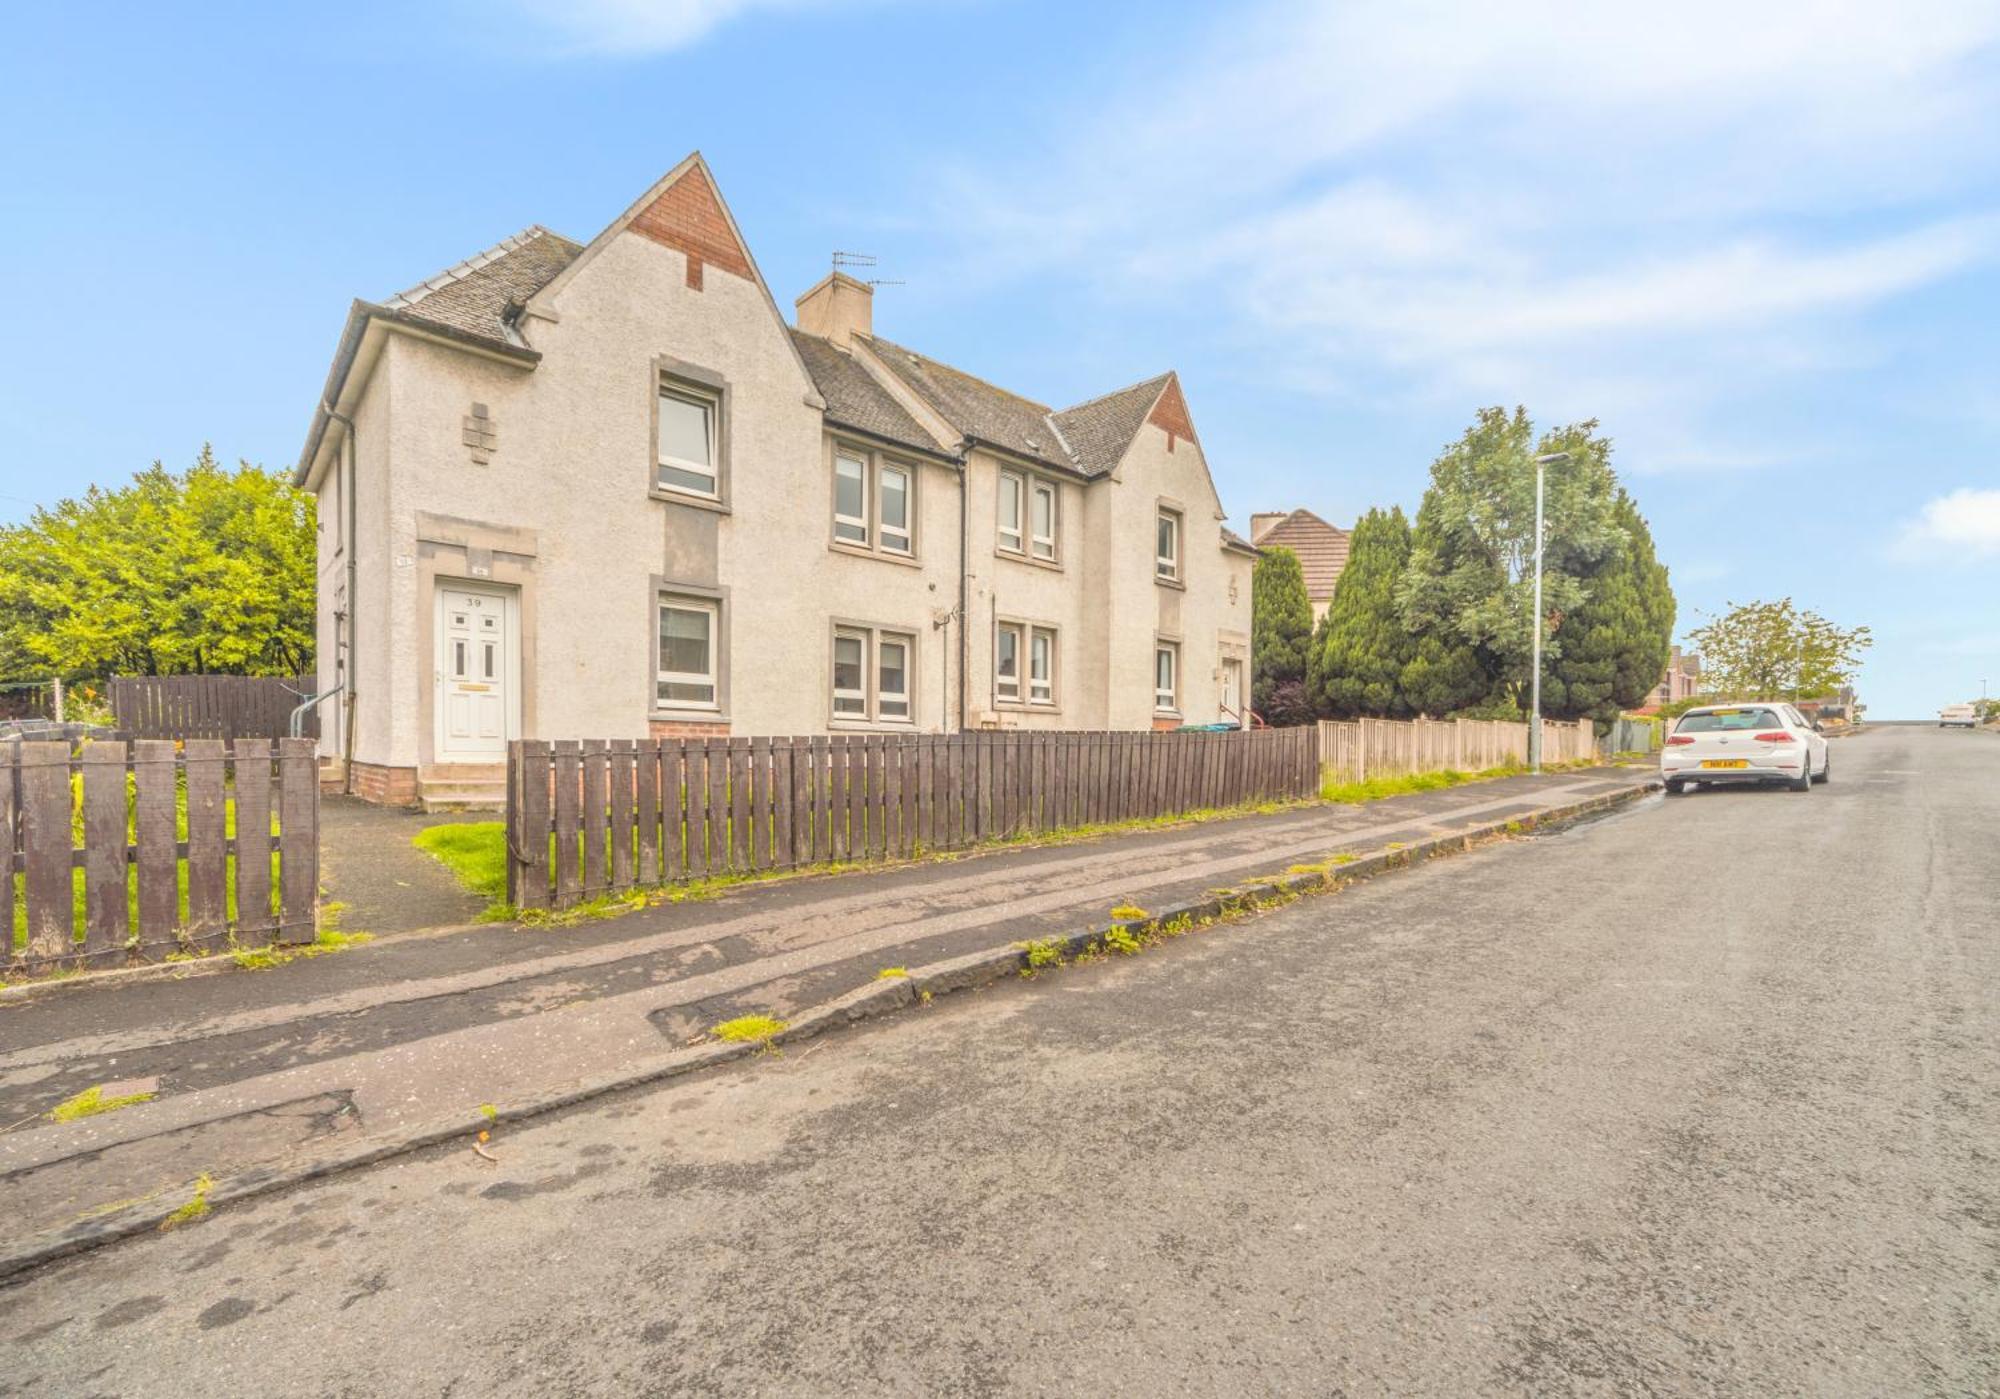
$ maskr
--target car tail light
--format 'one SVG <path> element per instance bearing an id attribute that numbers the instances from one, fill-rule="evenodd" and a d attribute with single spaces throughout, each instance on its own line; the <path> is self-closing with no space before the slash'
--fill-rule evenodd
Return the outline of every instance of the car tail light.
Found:
<path id="1" fill-rule="evenodd" d="M 1781 731 L 1772 731 L 1755 735 L 1755 741 L 1766 743 L 1791 743 L 1796 741 L 1789 732 Z"/>
<path id="2" fill-rule="evenodd" d="M 1684 735 L 1675 735 L 1666 738 L 1666 744 L 1670 746 L 1692 745 L 1695 741 L 1692 737 Z"/>

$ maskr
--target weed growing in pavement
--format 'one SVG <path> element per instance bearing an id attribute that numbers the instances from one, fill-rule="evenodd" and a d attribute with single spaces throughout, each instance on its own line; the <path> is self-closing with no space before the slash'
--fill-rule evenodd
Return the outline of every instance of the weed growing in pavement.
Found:
<path id="1" fill-rule="evenodd" d="M 752 1014 L 719 1023 L 711 1028 L 710 1035 L 727 1042 L 765 1044 L 787 1028 L 787 1022 L 767 1015 Z"/>
<path id="2" fill-rule="evenodd" d="M 323 927 L 313 943 L 296 946 L 272 945 L 255 948 L 232 948 L 229 954 L 234 964 L 242 970 L 262 970 L 285 965 L 291 962 L 339 952 L 373 941 L 375 935 L 364 932 L 347 933 L 332 927 Z"/>
<path id="3" fill-rule="evenodd" d="M 1064 960 L 1061 944 L 1052 938 L 1023 943 L 1028 969 L 1036 970 L 1052 966 L 1061 966 Z"/>
<path id="4" fill-rule="evenodd" d="M 183 1225 L 197 1221 L 207 1216 L 212 1210 L 208 1198 L 214 1187 L 213 1178 L 207 1173 L 202 1173 L 194 1181 L 192 1198 L 163 1219 L 158 1229 L 163 1232 L 171 1231 Z"/>
<path id="5" fill-rule="evenodd" d="M 908 968 L 898 966 L 879 969 L 876 975 L 876 980 L 883 980 L 905 978 L 909 976 Z"/>
<path id="6" fill-rule="evenodd" d="M 1112 926 L 1102 936 L 1103 944 L 1108 951 L 1113 951 L 1129 956 L 1141 951 L 1141 943 L 1131 930 L 1123 926 Z"/>
<path id="7" fill-rule="evenodd" d="M 1147 911 L 1133 904 L 1125 903 L 1113 907 L 1110 911 L 1110 915 L 1113 919 L 1126 922 L 1145 920 L 1151 916 Z"/>
<path id="8" fill-rule="evenodd" d="M 52 1123 L 67 1123 L 109 1112 L 152 1100 L 157 1095 L 151 1091 L 108 1098 L 102 1096 L 103 1085 L 93 1085 L 59 1104 L 45 1115 Z"/>

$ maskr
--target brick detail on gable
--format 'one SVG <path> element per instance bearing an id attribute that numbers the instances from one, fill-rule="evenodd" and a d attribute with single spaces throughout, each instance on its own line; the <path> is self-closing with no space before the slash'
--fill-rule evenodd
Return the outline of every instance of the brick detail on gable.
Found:
<path id="1" fill-rule="evenodd" d="M 683 253 L 687 260 L 687 286 L 700 291 L 705 267 L 710 265 L 748 280 L 753 277 L 747 252 L 740 243 L 703 168 L 695 164 L 631 221 L 630 229 L 658 243 Z"/>
<path id="2" fill-rule="evenodd" d="M 1148 416 L 1147 421 L 1163 429 L 1168 435 L 1169 452 L 1173 450 L 1177 439 L 1196 440 L 1186 404 L 1180 389 L 1178 377 L 1170 379 Z"/>

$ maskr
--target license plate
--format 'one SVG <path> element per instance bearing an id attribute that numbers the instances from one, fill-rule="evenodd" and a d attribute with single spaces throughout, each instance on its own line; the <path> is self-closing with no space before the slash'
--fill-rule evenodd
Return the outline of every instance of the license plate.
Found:
<path id="1" fill-rule="evenodd" d="M 1748 760 L 1738 759 L 1709 759 L 1702 762 L 1701 767 L 1709 769 L 1746 769 L 1749 765 Z"/>

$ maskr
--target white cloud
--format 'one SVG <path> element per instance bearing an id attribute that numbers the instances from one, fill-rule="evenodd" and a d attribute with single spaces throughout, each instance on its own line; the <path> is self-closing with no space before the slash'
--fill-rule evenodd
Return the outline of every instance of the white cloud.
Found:
<path id="1" fill-rule="evenodd" d="M 1898 552 L 1907 559 L 1943 562 L 1964 562 L 1970 559 L 2000 555 L 2000 489 L 1961 488 L 1925 503 L 1916 518 L 1906 523 L 1898 542 Z"/>
<path id="2" fill-rule="evenodd" d="M 1145 306 L 1169 295 L 1222 309 L 1215 333 L 1265 361 L 1258 372 L 1294 383 L 1371 384 L 1375 400 L 1530 401 L 1545 418 L 1598 414 L 1623 438 L 1636 427 L 1700 460 L 1732 450 L 1705 444 L 1704 415 L 1714 405 L 1824 364 L 1865 362 L 1881 352 L 1856 325 L 1867 311 L 2000 257 L 2000 218 L 1953 210 L 1952 199 L 2000 171 L 2000 106 L 1984 57 L 2000 39 L 2000 8 L 1986 0 L 1905 8 L 1858 0 L 1584 7 L 1561 0 L 1416 0 L 1323 4 L 1268 0 L 1199 33 L 1165 35 L 1077 88 L 1091 95 L 1054 114 L 1047 157 L 1012 169 L 949 172 L 935 220 L 968 239 L 941 283 L 980 292 L 1025 276 L 1075 275 L 1098 294 Z"/>
<path id="3" fill-rule="evenodd" d="M 734 19 L 759 11 L 796 11 L 829 7 L 852 0 L 511 0 L 512 7 L 543 27 L 564 38 L 573 51 L 616 56 L 635 56 L 665 52 L 690 46 Z"/>

